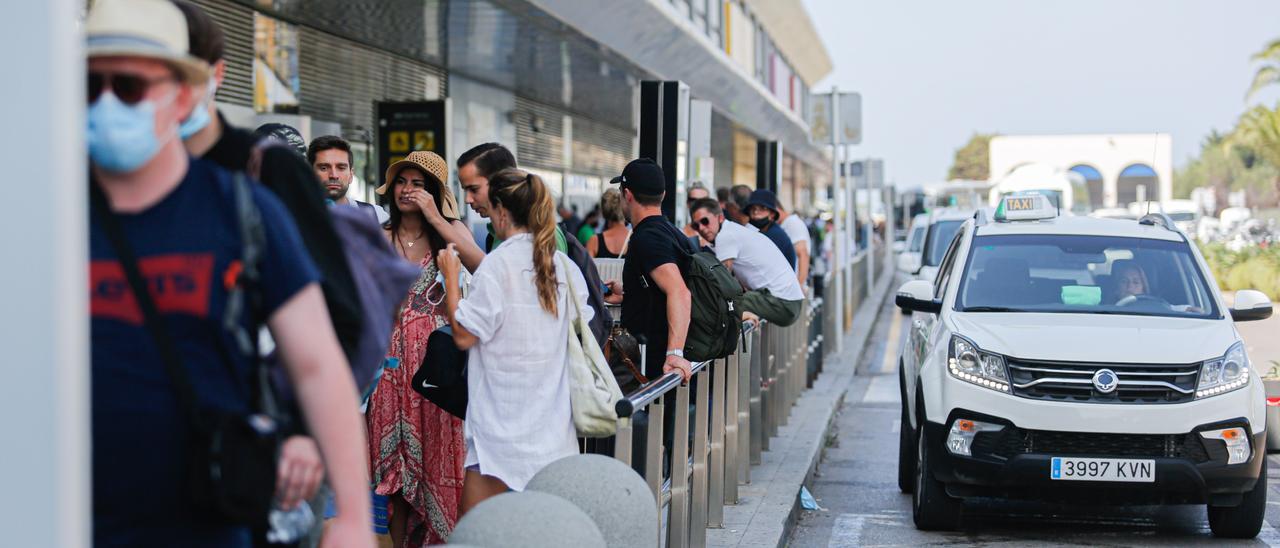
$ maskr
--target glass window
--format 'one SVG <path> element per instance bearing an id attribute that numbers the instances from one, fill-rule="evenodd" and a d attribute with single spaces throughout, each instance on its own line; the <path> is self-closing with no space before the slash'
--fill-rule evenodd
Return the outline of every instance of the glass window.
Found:
<path id="1" fill-rule="evenodd" d="M 1212 318 L 1219 316 L 1212 294 L 1186 242 L 1102 236 L 1036 235 L 979 236 L 975 238 L 957 304 L 957 310 L 976 312 L 1031 312 L 1112 314 Z"/>
<path id="2" fill-rule="evenodd" d="M 917 226 L 912 228 L 910 235 L 908 247 L 908 252 L 918 253 L 923 249 L 924 241 L 925 227 L 921 226 Z"/>
<path id="3" fill-rule="evenodd" d="M 935 280 L 934 295 L 937 300 L 943 298 L 951 275 L 960 241 L 963 239 L 964 232 L 961 231 L 951 239 Z"/>
<path id="4" fill-rule="evenodd" d="M 944 254 L 963 222 L 959 219 L 949 221 L 941 221 L 933 223 L 929 226 L 926 238 L 925 249 L 923 260 L 923 266 L 935 266 L 940 264 Z"/>

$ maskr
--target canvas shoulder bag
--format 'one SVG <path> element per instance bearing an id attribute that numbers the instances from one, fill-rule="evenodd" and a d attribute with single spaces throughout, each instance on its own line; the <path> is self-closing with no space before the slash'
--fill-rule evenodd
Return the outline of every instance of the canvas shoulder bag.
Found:
<path id="1" fill-rule="evenodd" d="M 571 277 L 572 263 L 558 258 L 567 283 L 568 303 L 573 309 L 565 312 L 571 319 L 567 345 L 567 363 L 569 374 L 572 419 L 578 436 L 587 438 L 608 437 L 616 434 L 617 420 L 616 405 L 623 396 L 606 359 L 588 324 L 580 313 L 581 304 Z"/>

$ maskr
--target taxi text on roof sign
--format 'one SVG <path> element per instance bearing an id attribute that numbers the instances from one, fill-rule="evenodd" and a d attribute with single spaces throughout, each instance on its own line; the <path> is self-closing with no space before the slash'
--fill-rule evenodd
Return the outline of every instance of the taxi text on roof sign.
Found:
<path id="1" fill-rule="evenodd" d="M 1044 195 L 1037 193 L 1026 193 L 1009 195 L 1002 198 L 996 210 L 994 217 L 997 222 L 1036 220 L 1055 218 L 1058 214 L 1057 208 Z"/>

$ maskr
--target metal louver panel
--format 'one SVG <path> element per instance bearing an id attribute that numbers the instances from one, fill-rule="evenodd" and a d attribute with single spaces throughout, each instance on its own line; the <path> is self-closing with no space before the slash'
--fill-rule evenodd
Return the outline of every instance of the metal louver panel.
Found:
<path id="1" fill-rule="evenodd" d="M 374 121 L 373 105 L 375 101 L 408 101 L 447 97 L 447 80 L 444 69 L 372 48 L 308 27 L 300 27 L 299 42 L 300 113 L 320 120 L 338 122 L 346 128 L 372 128 Z"/>
<path id="2" fill-rule="evenodd" d="M 252 73 L 254 50 L 254 11 L 250 8 L 228 0 L 191 0 L 201 8 L 222 28 L 225 40 L 224 58 L 226 65 L 224 80 L 216 95 L 216 99 L 223 103 L 253 108 L 253 78 Z"/>
<path id="3" fill-rule="evenodd" d="M 577 172 L 608 177 L 619 175 L 633 154 L 633 143 L 637 135 L 635 131 L 618 128 L 604 124 L 575 117 L 573 124 L 573 146 L 572 169 Z"/>
<path id="4" fill-rule="evenodd" d="M 565 168 L 563 153 L 564 135 L 563 112 L 549 106 L 517 96 L 514 117 L 516 129 L 517 151 L 517 161 L 519 165 L 550 170 L 561 170 Z"/>

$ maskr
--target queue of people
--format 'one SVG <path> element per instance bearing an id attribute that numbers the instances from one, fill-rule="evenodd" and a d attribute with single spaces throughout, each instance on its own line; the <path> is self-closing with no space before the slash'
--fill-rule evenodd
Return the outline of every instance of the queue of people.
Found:
<path id="1" fill-rule="evenodd" d="M 737 307 L 745 317 L 789 325 L 799 314 L 808 240 L 786 226 L 790 218 L 768 191 L 730 190 L 728 211 L 701 185 L 690 186 L 692 222 L 683 232 L 661 214 L 666 180 L 659 165 L 645 158 L 630 162 L 585 221 L 557 205 L 540 177 L 519 169 L 511 151 L 496 142 L 475 146 L 454 162 L 466 206 L 489 222 L 481 242 L 462 221 L 462 208 L 450 188 L 448 160 L 430 151 L 416 151 L 386 168 L 376 205 L 348 197 L 353 175 L 351 145 L 339 136 L 320 136 L 307 143 L 295 129 L 277 124 L 252 133 L 230 125 L 212 100 L 226 73 L 222 30 L 201 8 L 184 0 L 98 0 L 88 13 L 90 256 L 93 414 L 94 542 L 101 546 L 374 546 L 373 516 L 387 516 L 386 532 L 395 547 L 443 544 L 461 516 L 491 496 L 522 488 L 544 465 L 579 451 L 571 410 L 566 344 L 575 318 L 589 322 L 602 347 L 609 337 L 605 302 L 621 307 L 622 325 L 647 347 L 642 374 L 652 380 L 673 371 L 688 381 L 692 366 L 684 354 L 694 296 L 685 281 L 691 256 L 705 247 L 734 272 L 746 290 Z M 413 379 L 442 337 L 465 353 L 465 411 L 447 410 L 420 395 Z M 623 259 L 622 280 L 601 280 L 591 258 Z M 210 478 L 210 469 L 235 471 Z"/>

